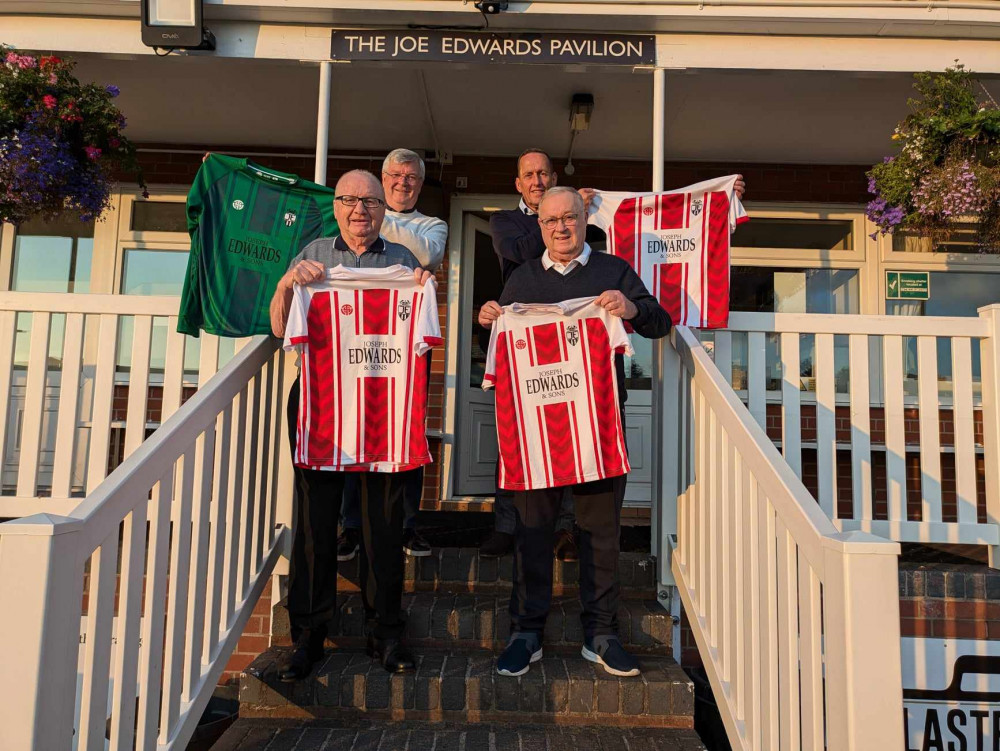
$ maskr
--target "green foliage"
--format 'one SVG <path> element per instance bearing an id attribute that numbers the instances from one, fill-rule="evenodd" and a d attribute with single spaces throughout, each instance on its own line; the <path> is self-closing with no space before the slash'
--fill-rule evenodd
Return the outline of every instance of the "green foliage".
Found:
<path id="1" fill-rule="evenodd" d="M 978 219 L 979 246 L 985 252 L 1000 252 L 1000 108 L 972 73 L 956 61 L 956 66 L 939 73 L 919 73 L 914 76 L 914 88 L 920 96 L 907 101 L 912 112 L 896 127 L 892 139 L 900 145 L 899 153 L 868 171 L 870 192 L 876 197 L 868 205 L 868 214 L 883 234 L 901 228 L 944 242 L 961 220 Z"/>

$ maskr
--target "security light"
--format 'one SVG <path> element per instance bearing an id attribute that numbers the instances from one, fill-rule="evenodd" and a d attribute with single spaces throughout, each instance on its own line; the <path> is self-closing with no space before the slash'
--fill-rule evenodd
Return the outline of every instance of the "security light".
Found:
<path id="1" fill-rule="evenodd" d="M 211 31 L 203 27 L 203 0 L 141 0 L 142 42 L 147 46 L 164 49 L 192 49 L 215 50 L 215 38 Z"/>
<path id="2" fill-rule="evenodd" d="M 579 93 L 573 95 L 571 103 L 570 114 L 570 123 L 572 133 L 588 130 L 594 107 L 594 99 L 592 95 L 587 93 Z"/>

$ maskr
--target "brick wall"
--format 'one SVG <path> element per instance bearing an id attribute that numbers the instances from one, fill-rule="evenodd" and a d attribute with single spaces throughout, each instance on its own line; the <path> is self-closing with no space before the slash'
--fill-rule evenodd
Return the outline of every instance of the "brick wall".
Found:
<path id="1" fill-rule="evenodd" d="M 983 566 L 948 564 L 928 564 L 922 565 L 900 564 L 900 601 L 901 635 L 905 637 L 943 637 L 1000 640 L 1000 571 L 988 570 Z"/>
<path id="2" fill-rule="evenodd" d="M 219 680 L 220 685 L 238 680 L 240 673 L 261 653 L 267 650 L 270 644 L 271 616 L 272 606 L 270 589 L 266 588 L 257 603 L 252 614 L 222 675 Z"/>

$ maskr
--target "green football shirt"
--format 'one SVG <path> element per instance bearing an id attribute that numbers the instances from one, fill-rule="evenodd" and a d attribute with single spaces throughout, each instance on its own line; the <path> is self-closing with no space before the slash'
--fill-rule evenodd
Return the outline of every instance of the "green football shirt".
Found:
<path id="1" fill-rule="evenodd" d="M 312 240 L 339 234 L 333 211 L 334 190 L 292 175 L 256 165 L 249 160 L 211 153 L 199 169 L 187 198 L 188 229 L 191 236 L 191 249 L 182 292 L 177 331 L 198 337 L 200 329 L 213 334 L 236 337 L 270 333 L 269 304 L 279 280 L 300 250 Z"/>

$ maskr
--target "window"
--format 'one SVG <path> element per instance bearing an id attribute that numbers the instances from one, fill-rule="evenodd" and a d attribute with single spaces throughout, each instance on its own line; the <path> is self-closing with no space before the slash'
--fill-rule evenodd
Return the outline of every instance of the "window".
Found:
<path id="1" fill-rule="evenodd" d="M 946 253 L 973 254 L 979 255 L 979 250 L 976 244 L 976 225 L 970 222 L 962 225 L 946 240 L 937 241 L 928 237 L 921 237 L 905 231 L 894 232 L 891 238 L 893 252 L 919 253 L 941 252 Z"/>
<path id="2" fill-rule="evenodd" d="M 753 217 L 752 221 L 739 225 L 732 237 L 731 245 L 735 248 L 758 248 L 837 251 L 849 251 L 854 249 L 853 228 L 855 222 L 848 220 Z"/>
<path id="3" fill-rule="evenodd" d="M 124 254 L 121 293 L 128 295 L 180 295 L 187 266 L 188 253 L 169 250 L 125 249 Z"/>
<path id="4" fill-rule="evenodd" d="M 930 295 L 928 300 L 886 300 L 886 313 L 892 315 L 977 317 L 979 308 L 994 303 L 1000 303 L 1000 274 L 970 272 L 932 271 L 930 275 Z M 952 361 L 950 340 L 942 338 L 937 341 L 939 395 L 950 399 L 952 386 Z M 915 398 L 918 392 L 917 343 L 915 337 L 905 337 L 904 342 L 904 360 L 905 394 Z M 981 366 L 980 347 L 972 346 L 973 389 L 977 401 L 981 393 Z"/>
<path id="5" fill-rule="evenodd" d="M 132 205 L 132 214 L 130 224 L 130 229 L 135 232 L 172 232 L 187 233 L 187 223 L 186 204 L 182 201 L 133 200 Z"/>
<path id="6" fill-rule="evenodd" d="M 860 310 L 859 273 L 857 269 L 816 269 L 733 266 L 731 274 L 731 310 L 752 312 L 857 314 Z"/>
<path id="7" fill-rule="evenodd" d="M 15 238 L 10 288 L 16 291 L 35 292 L 86 293 L 90 291 L 91 270 L 93 254 L 94 222 L 85 223 L 70 219 L 63 219 L 50 222 L 32 221 L 21 225 Z"/>

